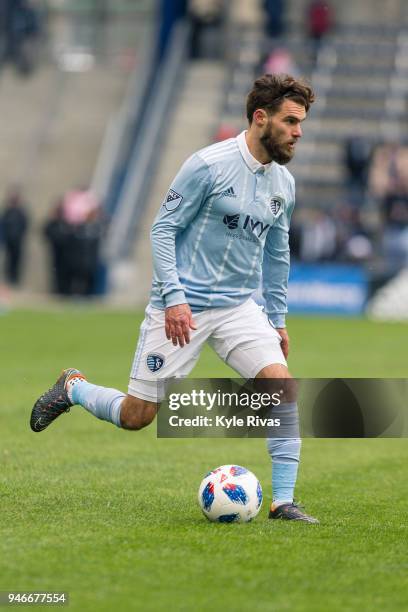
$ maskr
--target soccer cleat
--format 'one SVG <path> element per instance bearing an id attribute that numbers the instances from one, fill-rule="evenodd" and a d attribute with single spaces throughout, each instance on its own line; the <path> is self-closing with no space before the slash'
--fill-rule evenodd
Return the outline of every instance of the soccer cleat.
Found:
<path id="1" fill-rule="evenodd" d="M 65 412 L 69 412 L 70 408 L 73 404 L 69 398 L 66 388 L 66 384 L 68 380 L 75 377 L 85 379 L 84 375 L 77 369 L 70 368 L 63 371 L 55 384 L 36 401 L 32 410 L 30 422 L 31 429 L 35 432 L 43 431 L 47 427 L 59 416 Z"/>
<path id="2" fill-rule="evenodd" d="M 298 505 L 294 503 L 287 503 L 279 506 L 274 510 L 272 505 L 269 514 L 269 519 L 273 519 L 292 520 L 301 521 L 312 524 L 319 524 L 319 521 L 317 519 L 302 512 Z"/>

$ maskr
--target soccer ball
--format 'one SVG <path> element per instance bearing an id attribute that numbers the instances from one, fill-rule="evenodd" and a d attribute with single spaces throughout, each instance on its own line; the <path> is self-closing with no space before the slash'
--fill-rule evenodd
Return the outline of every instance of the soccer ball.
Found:
<path id="1" fill-rule="evenodd" d="M 198 493 L 198 501 L 203 513 L 210 521 L 223 523 L 240 522 L 247 522 L 256 517 L 261 508 L 263 496 L 260 483 L 254 474 L 245 468 L 237 465 L 224 465 L 209 472 L 202 481 Z"/>

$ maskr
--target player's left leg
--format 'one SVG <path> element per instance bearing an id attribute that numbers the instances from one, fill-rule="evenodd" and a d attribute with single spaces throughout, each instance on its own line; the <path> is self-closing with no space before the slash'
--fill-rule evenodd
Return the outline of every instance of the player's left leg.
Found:
<path id="1" fill-rule="evenodd" d="M 268 451 L 272 461 L 272 481 L 273 503 L 269 517 L 293 520 L 300 520 L 311 523 L 318 523 L 316 519 L 305 514 L 292 502 L 299 464 L 301 443 L 298 431 L 298 412 L 296 400 L 296 385 L 288 370 L 286 360 L 280 347 L 281 337 L 271 325 L 262 309 L 251 300 L 235 308 L 225 309 L 225 313 L 219 312 L 219 323 L 210 339 L 210 343 L 222 359 L 244 378 L 265 379 L 263 386 L 270 384 L 276 392 L 276 384 L 283 388 L 284 392 L 280 406 L 272 408 L 275 418 L 281 414 L 285 422 L 290 424 L 290 433 L 267 440 Z"/>
<path id="2" fill-rule="evenodd" d="M 261 369 L 255 378 L 260 381 L 261 390 L 271 395 L 277 391 L 276 382 L 281 389 L 281 404 L 273 408 L 273 417 L 279 418 L 285 429 L 284 435 L 290 435 L 290 437 L 273 437 L 267 439 L 267 447 L 272 463 L 272 503 L 268 518 L 304 521 L 308 523 L 318 523 L 317 519 L 303 512 L 294 502 L 294 495 L 300 459 L 301 441 L 299 434 L 297 395 L 297 386 L 287 367 L 281 364 L 271 364 Z"/>

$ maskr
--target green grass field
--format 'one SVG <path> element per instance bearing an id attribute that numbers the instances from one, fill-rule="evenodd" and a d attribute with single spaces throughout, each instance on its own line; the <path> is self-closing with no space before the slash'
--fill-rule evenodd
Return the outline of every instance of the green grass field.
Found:
<path id="1" fill-rule="evenodd" d="M 280 611 L 408 610 L 407 522 L 406 518 L 408 445 L 406 440 L 308 440 L 304 442 L 297 496 L 321 522 L 320 527 L 267 521 L 270 492 L 270 468 L 264 440 L 157 440 L 155 426 L 140 432 L 125 432 L 93 418 L 78 406 L 41 434 L 32 434 L 27 423 L 34 399 L 53 382 L 62 367 L 79 366 L 93 382 L 126 389 L 141 315 L 78 308 L 52 312 L 14 312 L 0 317 L 0 463 L 0 591 L 68 591 L 71 611 L 153 610 Z M 291 371 L 297 376 L 407 377 L 406 327 L 402 325 L 376 324 L 361 320 L 293 319 L 288 323 L 292 341 Z M 259 518 L 247 525 L 220 525 L 207 523 L 196 505 L 196 492 L 202 477 L 211 468 L 224 463 L 239 463 L 254 471 L 262 482 L 265 499 Z M 196 377 L 228 376 L 232 373 L 207 349 L 194 372 Z"/>

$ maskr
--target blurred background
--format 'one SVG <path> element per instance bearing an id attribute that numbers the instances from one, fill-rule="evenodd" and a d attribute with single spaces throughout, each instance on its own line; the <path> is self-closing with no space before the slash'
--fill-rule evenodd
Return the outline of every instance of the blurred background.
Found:
<path id="1" fill-rule="evenodd" d="M 55 301 L 92 299 L 127 307 L 143 307 L 148 299 L 151 276 L 149 228 L 171 182 L 183 161 L 196 149 L 238 134 L 245 126 L 245 98 L 255 78 L 265 72 L 285 72 L 310 79 L 318 99 L 309 114 L 295 158 L 288 166 L 297 183 L 297 203 L 291 230 L 292 266 L 288 298 L 290 312 L 369 316 L 383 320 L 408 319 L 408 2 L 397 0 L 188 0 L 0 0 L 0 310 Z"/>

